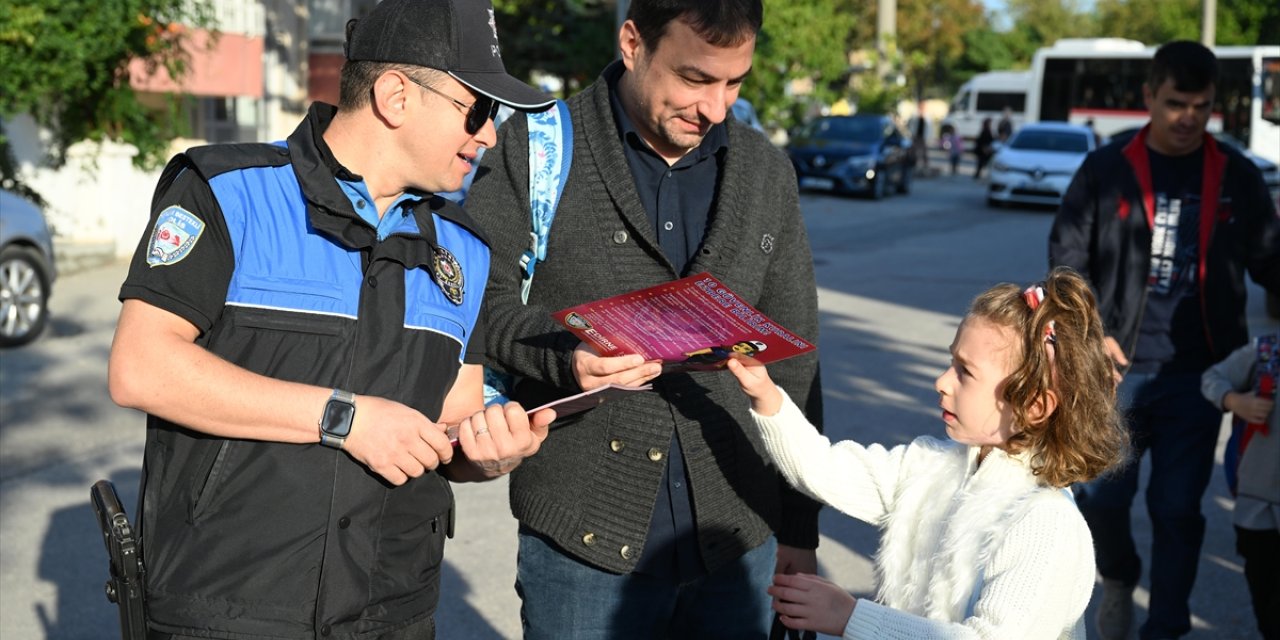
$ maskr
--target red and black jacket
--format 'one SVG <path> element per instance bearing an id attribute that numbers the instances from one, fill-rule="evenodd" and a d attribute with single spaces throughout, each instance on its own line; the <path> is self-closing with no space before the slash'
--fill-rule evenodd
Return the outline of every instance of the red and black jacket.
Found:
<path id="1" fill-rule="evenodd" d="M 1090 281 L 1098 298 L 1099 310 L 1108 335 L 1114 337 L 1132 360 L 1146 302 L 1155 198 L 1146 144 L 1149 125 L 1126 143 L 1110 144 L 1090 154 L 1076 174 L 1055 219 L 1049 240 L 1049 265 L 1073 267 Z M 1280 295 L 1280 221 L 1257 166 L 1235 150 L 1219 145 L 1211 135 L 1204 135 L 1204 163 L 1197 272 L 1198 294 L 1206 339 L 1215 362 L 1247 342 L 1245 270 L 1266 290 Z"/>

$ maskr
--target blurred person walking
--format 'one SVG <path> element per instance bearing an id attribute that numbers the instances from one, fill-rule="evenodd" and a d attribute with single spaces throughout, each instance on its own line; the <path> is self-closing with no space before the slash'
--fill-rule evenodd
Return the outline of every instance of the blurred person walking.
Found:
<path id="1" fill-rule="evenodd" d="M 981 130 L 975 141 L 975 147 L 974 152 L 976 160 L 976 166 L 974 174 L 974 180 L 979 180 L 984 169 L 995 152 L 994 145 L 995 141 L 995 137 L 992 131 L 991 118 L 985 118 L 983 122 Z"/>
<path id="2" fill-rule="evenodd" d="M 1151 121 L 1129 141 L 1110 144 L 1090 154 L 1074 177 L 1053 224 L 1049 242 L 1050 264 L 1071 266 L 1086 275 L 1097 292 L 1109 350 L 1123 379 L 1118 388 L 1137 456 L 1150 452 L 1151 470 L 1146 496 L 1153 534 L 1148 617 L 1139 630 L 1142 640 L 1180 637 L 1192 628 L 1188 601 L 1195 580 L 1205 526 L 1200 503 L 1209 480 L 1222 412 L 1200 395 L 1201 375 L 1208 367 L 1247 342 L 1245 271 L 1270 292 L 1280 292 L 1280 223 L 1257 167 L 1235 150 L 1218 144 L 1206 131 L 1218 76 L 1217 60 L 1210 50 L 1195 42 L 1179 41 L 1163 45 L 1155 54 L 1143 92 Z M 1136 460 L 1121 472 L 1076 488 L 1078 501 L 1093 533 L 1104 591 L 1096 624 L 1104 640 L 1125 638 L 1132 627 L 1133 592 L 1143 572 L 1131 530 L 1130 509 L 1138 487 L 1139 465 Z"/>

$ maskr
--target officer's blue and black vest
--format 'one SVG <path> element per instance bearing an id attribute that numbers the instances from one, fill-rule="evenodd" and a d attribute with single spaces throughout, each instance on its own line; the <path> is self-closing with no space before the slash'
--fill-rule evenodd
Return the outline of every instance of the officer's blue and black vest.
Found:
<path id="1" fill-rule="evenodd" d="M 220 357 L 261 375 L 398 400 L 435 420 L 456 377 L 474 333 L 489 268 L 488 246 L 459 207 L 439 197 L 426 197 L 384 240 L 356 214 L 335 181 L 334 162 L 319 137 L 333 113 L 314 110 L 284 145 L 222 145 L 192 150 L 172 161 L 162 178 L 152 216 L 161 215 L 174 190 L 207 218 L 202 245 L 183 258 L 194 275 L 208 274 L 214 284 L 185 301 L 181 289 L 148 282 L 148 271 L 184 268 L 181 263 L 140 269 L 138 259 L 121 296 L 140 298 L 185 316 L 203 331 L 198 342 Z M 213 438 L 152 415 L 149 419 L 143 499 L 143 556 L 148 568 L 149 615 L 153 628 L 183 635 L 214 628 L 230 637 L 369 637 L 432 615 L 437 602 L 445 531 L 451 527 L 452 495 L 447 482 L 433 471 L 394 488 L 344 452 L 320 446 Z M 225 282 L 225 301 L 215 310 L 208 288 Z M 193 252 L 216 250 L 224 259 Z"/>

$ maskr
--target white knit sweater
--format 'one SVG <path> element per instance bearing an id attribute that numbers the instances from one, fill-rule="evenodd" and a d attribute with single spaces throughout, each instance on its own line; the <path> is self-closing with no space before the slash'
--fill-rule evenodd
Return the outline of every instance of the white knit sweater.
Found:
<path id="1" fill-rule="evenodd" d="M 1085 638 L 1082 618 L 1094 585 L 1095 565 L 1090 532 L 1068 492 L 1041 484 L 1021 459 L 993 449 L 978 466 L 976 448 L 926 437 L 892 449 L 845 440 L 834 444 L 816 431 L 784 392 L 784 406 L 776 416 L 766 417 L 752 413 L 772 459 L 790 483 L 810 496 L 882 529 L 882 543 L 875 562 L 880 585 L 877 601 L 859 600 L 842 636 L 847 639 L 1007 638 L 1020 640 Z"/>

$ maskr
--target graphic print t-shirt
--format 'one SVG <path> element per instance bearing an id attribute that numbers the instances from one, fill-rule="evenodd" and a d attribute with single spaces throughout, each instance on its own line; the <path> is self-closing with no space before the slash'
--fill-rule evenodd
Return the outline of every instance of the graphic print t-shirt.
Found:
<path id="1" fill-rule="evenodd" d="M 1155 209 L 1147 284 L 1147 298 L 1133 361 L 1133 371 L 1199 371 L 1209 364 L 1210 356 L 1205 336 L 1199 298 L 1198 267 L 1203 149 L 1185 156 L 1166 156 L 1148 148 L 1153 185 Z"/>

